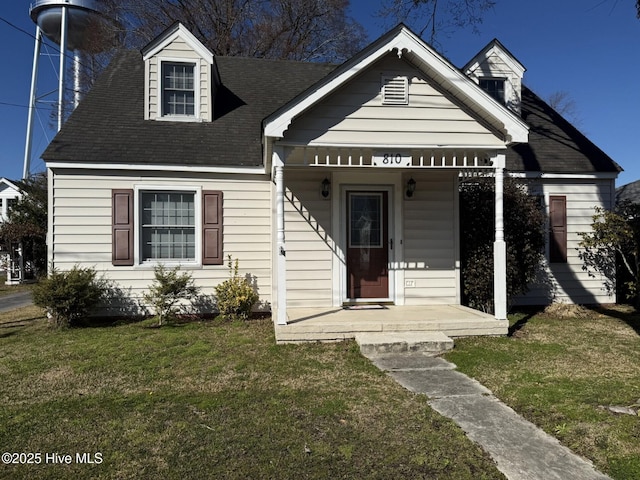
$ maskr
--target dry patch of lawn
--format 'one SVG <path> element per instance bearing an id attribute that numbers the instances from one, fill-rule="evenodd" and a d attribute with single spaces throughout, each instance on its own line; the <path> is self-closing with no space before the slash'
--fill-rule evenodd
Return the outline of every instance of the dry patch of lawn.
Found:
<path id="1" fill-rule="evenodd" d="M 446 356 L 461 370 L 477 379 L 518 412 L 556 437 L 576 452 L 590 459 L 601 469 L 616 479 L 640 479 L 640 416 L 615 414 L 602 406 L 636 406 L 640 400 L 640 315 L 625 307 L 611 307 L 601 311 L 580 310 L 574 312 L 579 316 L 564 315 L 562 311 L 548 311 L 528 319 L 522 315 L 513 318 L 522 325 L 513 336 L 506 338 L 471 338 L 457 340 L 455 350 Z"/>

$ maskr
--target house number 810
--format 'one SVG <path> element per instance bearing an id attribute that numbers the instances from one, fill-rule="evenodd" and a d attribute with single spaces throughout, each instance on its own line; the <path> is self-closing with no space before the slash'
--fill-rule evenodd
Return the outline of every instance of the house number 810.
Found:
<path id="1" fill-rule="evenodd" d="M 399 153 L 393 154 L 385 153 L 383 156 L 382 162 L 384 165 L 401 164 L 402 162 L 402 155 Z"/>

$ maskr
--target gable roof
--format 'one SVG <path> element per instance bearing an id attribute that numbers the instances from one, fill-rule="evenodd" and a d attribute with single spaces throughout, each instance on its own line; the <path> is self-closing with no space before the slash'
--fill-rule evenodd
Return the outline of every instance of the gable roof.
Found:
<path id="1" fill-rule="evenodd" d="M 19 187 L 15 185 L 15 184 L 4 177 L 0 177 L 0 191 L 11 190 L 15 190 L 16 194 L 20 194 L 21 191 Z M 4 189 L 3 187 L 4 184 Z"/>
<path id="2" fill-rule="evenodd" d="M 202 58 L 212 64 L 214 57 L 212 52 L 208 49 L 183 25 L 178 22 L 174 22 L 159 35 L 141 50 L 144 61 L 159 53 L 170 44 L 179 38 L 183 40 L 188 46 Z"/>
<path id="3" fill-rule="evenodd" d="M 398 56 L 406 56 L 415 66 L 428 74 L 443 89 L 497 130 L 503 133 L 509 143 L 527 142 L 528 127 L 518 116 L 501 105 L 443 57 L 435 51 L 404 25 L 400 24 L 339 67 L 322 81 L 303 92 L 290 102 L 265 120 L 265 137 L 281 137 L 295 117 L 312 107 L 352 79 L 361 72 L 392 51 L 397 51 Z"/>
<path id="4" fill-rule="evenodd" d="M 490 42 L 473 57 L 462 69 L 463 72 L 468 72 L 477 68 L 488 58 L 493 54 L 497 55 L 511 70 L 521 78 L 526 70 L 526 69 L 520 62 L 499 40 L 495 38 Z"/>
<path id="5" fill-rule="evenodd" d="M 216 95 L 213 122 L 181 122 L 144 120 L 144 61 L 139 51 L 124 51 L 115 58 L 41 156 L 45 161 L 66 164 L 96 165 L 105 168 L 111 165 L 152 165 L 162 169 L 193 167 L 263 167 L 263 120 L 276 118 L 293 105 L 297 105 L 308 95 L 348 71 L 350 62 L 336 69 L 336 65 L 236 57 L 215 57 L 222 84 Z M 516 145 L 506 150 L 507 169 L 514 171 L 569 173 L 618 172 L 622 170 L 614 161 L 531 91 L 522 87 L 522 119 L 517 120 L 530 128 L 528 143 Z M 492 103 L 498 104 L 485 93 L 481 92 Z M 447 69 L 456 69 L 445 61 Z M 366 57 L 367 51 L 356 57 Z"/>

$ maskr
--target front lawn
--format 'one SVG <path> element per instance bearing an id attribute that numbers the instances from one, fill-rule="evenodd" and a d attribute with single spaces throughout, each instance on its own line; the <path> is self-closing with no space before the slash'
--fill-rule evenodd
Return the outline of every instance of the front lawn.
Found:
<path id="1" fill-rule="evenodd" d="M 33 284 L 27 283 L 15 285 L 6 285 L 6 272 L 0 272 L 0 297 L 10 294 L 15 293 L 22 291 L 31 289 Z"/>
<path id="2" fill-rule="evenodd" d="M 530 318 L 522 314 L 514 317 L 514 334 L 507 338 L 469 338 L 456 340 L 455 349 L 445 357 L 456 364 L 459 370 L 475 378 L 516 411 L 554 436 L 575 452 L 593 461 L 595 466 L 617 480 L 640 480 L 640 417 L 612 412 L 606 406 L 640 408 L 640 315 L 625 307 L 613 307 L 600 313 L 592 312 L 582 318 L 559 318 L 547 315 L 537 315 Z"/>
<path id="3" fill-rule="evenodd" d="M 274 343 L 272 322 L 267 319 L 245 323 L 223 324 L 195 322 L 152 329 L 149 323 L 52 331 L 35 306 L 0 316 L 0 452 L 41 454 L 16 458 L 18 462 L 32 460 L 36 465 L 0 465 L 0 478 L 25 479 L 49 478 L 180 479 L 285 479 L 330 478 L 493 479 L 504 478 L 495 468 L 490 458 L 464 436 L 460 429 L 428 408 L 426 397 L 407 392 L 363 357 L 354 342 L 279 346 Z"/>

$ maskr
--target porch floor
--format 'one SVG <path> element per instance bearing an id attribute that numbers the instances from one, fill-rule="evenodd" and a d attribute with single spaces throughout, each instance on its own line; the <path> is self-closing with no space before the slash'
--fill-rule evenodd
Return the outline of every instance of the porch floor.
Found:
<path id="1" fill-rule="evenodd" d="M 314 341 L 337 341 L 354 338 L 357 333 L 368 332 L 406 333 L 411 332 L 441 332 L 450 337 L 493 335 L 507 335 L 509 325 L 507 320 L 497 320 L 491 315 L 459 305 L 407 306 L 385 305 L 381 307 L 371 306 L 349 309 L 339 307 L 319 308 L 287 308 L 288 325 L 275 325 L 275 334 L 277 343 L 290 343 Z"/>

